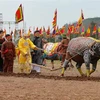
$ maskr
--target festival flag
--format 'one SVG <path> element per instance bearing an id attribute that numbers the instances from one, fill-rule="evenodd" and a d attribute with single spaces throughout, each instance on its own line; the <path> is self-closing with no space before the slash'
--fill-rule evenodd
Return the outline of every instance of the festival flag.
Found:
<path id="1" fill-rule="evenodd" d="M 59 27 L 57 25 L 56 34 L 57 36 L 59 33 Z"/>
<path id="2" fill-rule="evenodd" d="M 80 28 L 77 23 L 74 29 L 74 33 L 77 34 L 79 34 L 79 28 Z"/>
<path id="3" fill-rule="evenodd" d="M 57 34 L 56 33 L 56 29 L 54 27 L 52 34 L 53 35 Z"/>
<path id="4" fill-rule="evenodd" d="M 3 33 L 6 35 L 6 29 L 4 29 Z"/>
<path id="5" fill-rule="evenodd" d="M 81 9 L 81 15 L 77 23 L 79 27 L 80 26 L 81 26 L 84 19 L 83 11 Z"/>
<path id="6" fill-rule="evenodd" d="M 49 25 L 46 33 L 48 34 L 46 35 L 50 35 L 50 27 Z"/>
<path id="7" fill-rule="evenodd" d="M 75 29 L 74 25 L 71 25 L 70 30 L 73 35 L 74 32 L 74 27 Z"/>
<path id="8" fill-rule="evenodd" d="M 31 29 L 29 28 L 27 35 L 30 36 L 31 32 Z"/>
<path id="9" fill-rule="evenodd" d="M 45 27 L 43 25 L 43 32 L 45 32 Z"/>
<path id="10" fill-rule="evenodd" d="M 98 32 L 100 35 L 100 26 L 98 26 Z"/>
<path id="11" fill-rule="evenodd" d="M 15 19 L 16 23 L 18 23 L 24 20 L 22 7 L 22 5 L 21 3 L 15 14 Z"/>
<path id="12" fill-rule="evenodd" d="M 89 26 L 86 32 L 86 36 L 89 37 L 90 35 L 90 26 Z"/>
<path id="13" fill-rule="evenodd" d="M 53 28 L 55 28 L 57 24 L 57 9 L 56 9 L 54 14 L 53 23 L 52 21 Z"/>
<path id="14" fill-rule="evenodd" d="M 65 31 L 65 26 L 64 26 L 59 30 L 60 34 L 63 34 Z"/>
<path id="15" fill-rule="evenodd" d="M 40 31 L 40 34 L 42 34 L 42 26 L 39 31 Z"/>
<path id="16" fill-rule="evenodd" d="M 84 35 L 85 29 L 85 28 L 82 24 L 82 28 L 81 35 Z"/>
<path id="17" fill-rule="evenodd" d="M 82 20 L 84 20 L 84 16 L 82 8 L 81 10 L 81 14 Z"/>
<path id="18" fill-rule="evenodd" d="M 96 28 L 96 24 L 93 29 L 92 35 L 96 34 L 97 26 Z"/>
<path id="19" fill-rule="evenodd" d="M 71 27 L 70 29 L 71 25 L 69 23 L 67 31 L 67 35 L 70 35 L 71 33 Z"/>
<path id="20" fill-rule="evenodd" d="M 100 24 L 98 27 L 98 36 L 100 40 Z"/>
<path id="21" fill-rule="evenodd" d="M 4 29 L 2 38 L 4 38 L 6 34 L 6 29 Z"/>

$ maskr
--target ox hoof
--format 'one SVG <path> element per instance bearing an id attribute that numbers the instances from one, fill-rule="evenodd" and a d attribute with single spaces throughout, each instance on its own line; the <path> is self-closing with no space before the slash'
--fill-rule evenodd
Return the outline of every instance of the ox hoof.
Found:
<path id="1" fill-rule="evenodd" d="M 87 75 L 86 74 L 82 74 L 81 77 L 87 77 Z"/>
<path id="2" fill-rule="evenodd" d="M 62 77 L 64 77 L 64 74 L 59 75 Z"/>

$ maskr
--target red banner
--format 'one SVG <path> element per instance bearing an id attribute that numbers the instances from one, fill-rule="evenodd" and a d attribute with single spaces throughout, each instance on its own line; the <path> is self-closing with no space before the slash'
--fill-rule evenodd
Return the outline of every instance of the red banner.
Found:
<path id="1" fill-rule="evenodd" d="M 18 23 L 24 20 L 22 7 L 22 5 L 21 3 L 15 14 L 15 19 L 16 23 Z"/>

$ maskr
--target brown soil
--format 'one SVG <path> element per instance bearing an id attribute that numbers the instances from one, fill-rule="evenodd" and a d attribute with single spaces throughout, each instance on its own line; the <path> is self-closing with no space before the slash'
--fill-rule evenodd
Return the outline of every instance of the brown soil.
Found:
<path id="1" fill-rule="evenodd" d="M 0 100 L 100 100 L 100 79 L 100 69 L 99 65 L 100 63 L 99 61 L 97 68 L 97 70 L 92 74 L 90 78 L 82 77 L 81 78 L 78 72 L 75 68 L 69 70 L 67 69 L 64 77 L 60 77 L 60 74 L 61 70 L 54 71 L 50 71 L 45 69 L 41 69 L 41 73 L 40 74 L 32 73 L 30 75 L 20 74 L 16 74 L 17 73 L 17 66 L 14 66 L 14 72 L 16 72 L 15 74 L 9 74 L 0 73 Z M 60 63 L 58 61 L 54 63 L 56 68 L 59 67 Z M 85 73 L 85 68 L 84 64 L 82 68 Z M 48 62 L 48 67 L 51 67 L 50 62 Z"/>

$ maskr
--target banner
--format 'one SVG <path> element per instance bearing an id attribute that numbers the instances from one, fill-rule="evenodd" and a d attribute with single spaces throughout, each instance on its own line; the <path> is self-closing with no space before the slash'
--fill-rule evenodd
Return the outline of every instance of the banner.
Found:
<path id="1" fill-rule="evenodd" d="M 21 3 L 15 14 L 15 19 L 16 23 L 18 23 L 24 20 L 22 7 L 22 5 Z"/>

